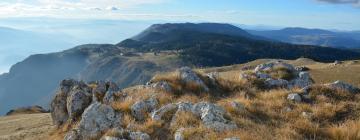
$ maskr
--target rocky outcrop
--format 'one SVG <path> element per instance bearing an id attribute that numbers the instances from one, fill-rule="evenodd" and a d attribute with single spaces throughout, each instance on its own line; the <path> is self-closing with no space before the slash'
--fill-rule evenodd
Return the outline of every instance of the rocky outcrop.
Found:
<path id="1" fill-rule="evenodd" d="M 283 88 L 288 86 L 289 84 L 290 83 L 286 80 L 282 79 L 275 79 L 269 78 L 265 80 L 265 82 L 266 86 L 271 88 L 276 87 L 281 87 Z"/>
<path id="2" fill-rule="evenodd" d="M 205 102 L 201 102 L 194 105 L 191 112 L 200 117 L 204 125 L 210 128 L 212 128 L 218 131 L 232 130 L 237 128 L 236 124 L 230 120 L 229 120 L 224 117 L 226 112 L 225 111 L 223 108 L 214 104 Z"/>
<path id="3" fill-rule="evenodd" d="M 253 76 L 249 74 L 241 73 L 240 75 L 240 79 L 250 80 L 251 79 L 255 77 L 256 78 L 260 80 L 264 81 L 266 87 L 271 88 L 290 88 L 288 89 L 295 88 L 304 88 L 304 87 L 312 85 L 314 83 L 309 73 L 304 71 L 289 64 L 285 63 L 281 61 L 274 61 L 276 62 L 271 62 L 258 65 L 253 71 L 253 72 L 255 76 Z M 278 71 L 276 70 L 282 70 L 287 72 L 290 77 L 291 74 L 292 79 L 287 79 L 287 80 L 274 77 L 267 73 L 274 71 Z"/>
<path id="4" fill-rule="evenodd" d="M 148 83 L 146 84 L 152 88 L 159 89 L 167 92 L 171 92 L 172 90 L 172 88 L 168 82 L 164 81 L 159 81 L 161 82 L 152 83 Z"/>
<path id="5" fill-rule="evenodd" d="M 69 96 L 67 98 L 67 105 L 66 105 L 69 118 L 69 120 L 75 121 L 78 116 L 82 116 L 81 115 L 85 108 L 89 106 L 90 105 L 92 100 L 90 99 L 92 98 L 91 95 L 85 91 L 78 89 L 75 90 L 70 92 Z"/>
<path id="6" fill-rule="evenodd" d="M 302 88 L 312 85 L 314 83 L 312 79 L 311 78 L 310 74 L 307 72 L 299 72 L 298 76 L 295 79 L 291 80 L 289 86 L 288 84 L 288 88 L 292 88 L 296 87 L 298 88 Z"/>
<path id="7" fill-rule="evenodd" d="M 121 113 L 115 111 L 111 106 L 99 103 L 100 102 L 96 102 L 92 104 L 84 111 L 79 125 L 79 129 L 80 137 L 83 139 L 93 139 L 99 137 L 101 133 L 111 128 L 117 127 L 121 125 Z"/>
<path id="8" fill-rule="evenodd" d="M 157 99 L 155 98 L 149 98 L 148 100 L 140 101 L 137 102 L 131 106 L 131 113 L 133 117 L 137 120 L 143 121 L 145 119 L 146 115 L 146 113 L 150 113 L 151 112 L 157 107 L 158 103 Z"/>
<path id="9" fill-rule="evenodd" d="M 360 93 L 360 89 L 359 88 L 347 83 L 340 81 L 335 81 L 334 83 L 326 84 L 324 85 L 326 86 L 333 89 L 343 90 L 347 91 L 351 93 Z"/>
<path id="10" fill-rule="evenodd" d="M 181 80 L 186 83 L 192 83 L 197 85 L 203 89 L 205 91 L 209 91 L 209 89 L 201 78 L 193 71 L 192 70 L 191 68 L 187 67 L 183 67 L 178 70 L 180 77 Z"/>
<path id="11" fill-rule="evenodd" d="M 284 68 L 290 71 L 295 71 L 295 67 L 289 64 L 285 63 L 281 61 L 274 61 L 276 62 L 271 62 L 258 65 L 254 70 L 255 73 L 269 71 L 274 69 L 275 68 Z"/>
<path id="12" fill-rule="evenodd" d="M 175 112 L 178 108 L 179 107 L 175 104 L 168 104 L 162 107 L 157 110 L 155 110 L 151 115 L 151 117 L 153 120 L 157 120 L 158 121 L 163 119 L 165 114 L 168 112 L 173 112 L 171 111 Z"/>
<path id="13" fill-rule="evenodd" d="M 91 85 L 81 81 L 77 81 L 72 79 L 63 80 L 60 84 L 60 87 L 51 103 L 51 112 L 53 120 L 55 125 L 59 126 L 63 124 L 68 121 L 73 122 L 77 120 L 82 114 L 87 107 L 93 102 L 102 102 L 106 104 L 110 104 L 114 100 L 112 95 L 120 90 L 115 83 L 99 81 L 95 82 L 95 88 L 91 87 Z"/>
<path id="14" fill-rule="evenodd" d="M 82 111 L 91 103 L 86 99 L 91 98 L 90 92 L 90 88 L 83 82 L 80 82 L 70 79 L 66 80 L 63 80 L 60 85 L 60 87 L 51 103 L 51 115 L 53 119 L 55 125 L 59 126 L 63 124 L 69 119 L 69 120 L 73 120 L 75 118 L 79 116 L 76 116 L 82 113 Z M 69 115 L 70 113 L 71 111 L 71 116 Z"/>

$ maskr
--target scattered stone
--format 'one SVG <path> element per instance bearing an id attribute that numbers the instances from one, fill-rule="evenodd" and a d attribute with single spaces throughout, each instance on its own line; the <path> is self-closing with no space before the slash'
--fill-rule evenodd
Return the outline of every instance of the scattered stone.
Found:
<path id="1" fill-rule="evenodd" d="M 296 93 L 291 93 L 293 94 L 289 94 L 287 98 L 289 100 L 297 102 L 301 102 L 302 100 L 301 96 L 300 95 Z"/>
<path id="2" fill-rule="evenodd" d="M 242 72 L 241 74 L 240 72 L 239 79 L 246 80 L 250 80 L 251 78 L 251 76 L 247 74 Z"/>
<path id="3" fill-rule="evenodd" d="M 281 61 L 275 61 L 277 62 L 272 62 L 261 64 L 256 67 L 254 71 L 255 71 L 255 73 L 267 71 L 271 70 L 275 68 L 280 67 L 287 69 L 290 71 L 295 71 L 295 69 L 292 65 L 285 63 Z"/>
<path id="4" fill-rule="evenodd" d="M 235 123 L 229 120 L 224 117 L 225 113 L 225 110 L 219 106 L 217 105 L 205 102 L 200 102 L 202 103 L 198 103 L 193 106 L 192 111 L 194 114 L 200 117 L 204 125 L 217 131 L 221 131 L 230 130 L 236 129 L 237 127 Z"/>
<path id="5" fill-rule="evenodd" d="M 265 83 L 267 86 L 271 88 L 276 87 L 287 87 L 289 83 L 287 80 L 279 79 L 272 79 L 270 78 L 266 80 Z"/>
<path id="6" fill-rule="evenodd" d="M 240 138 L 234 137 L 230 138 L 226 138 L 223 140 L 240 140 Z"/>
<path id="7" fill-rule="evenodd" d="M 154 111 L 151 116 L 151 118 L 154 120 L 158 120 L 156 121 L 162 120 L 162 119 L 166 113 L 174 111 L 175 114 L 175 112 L 178 108 L 179 107 L 175 104 L 168 104 L 164 106 L 159 109 Z"/>
<path id="8" fill-rule="evenodd" d="M 145 119 L 146 113 L 148 113 L 154 110 L 158 104 L 158 102 L 156 98 L 150 98 L 150 99 L 143 101 L 139 101 L 132 105 L 131 108 L 131 113 L 135 118 L 136 120 L 143 121 Z"/>
<path id="9" fill-rule="evenodd" d="M 242 104 L 238 102 L 233 101 L 231 102 L 230 103 L 231 107 L 233 107 L 234 108 L 236 112 L 244 112 L 245 110 L 245 106 Z"/>
<path id="10" fill-rule="evenodd" d="M 295 67 L 295 70 L 300 72 L 305 71 L 309 71 L 311 69 L 305 66 L 298 66 L 300 67 Z"/>
<path id="11" fill-rule="evenodd" d="M 110 136 L 106 136 L 100 139 L 103 140 L 125 140 L 127 139 L 123 139 L 115 137 Z"/>
<path id="12" fill-rule="evenodd" d="M 149 135 L 145 133 L 141 132 L 130 132 L 129 136 L 130 140 L 150 140 L 151 139 Z"/>
<path id="13" fill-rule="evenodd" d="M 121 114 L 115 111 L 111 106 L 99 103 L 100 102 L 96 102 L 92 104 L 83 112 L 82 118 L 79 125 L 79 130 L 80 134 L 83 139 L 93 139 L 97 137 L 103 132 L 111 128 L 118 127 L 120 126 L 121 122 Z"/>
<path id="14" fill-rule="evenodd" d="M 164 81 L 162 81 L 155 83 L 151 84 L 151 87 L 156 89 L 160 89 L 166 91 L 167 92 L 171 92 L 172 90 L 172 88 L 168 82 Z"/>
<path id="15" fill-rule="evenodd" d="M 64 140 L 80 140 L 80 138 L 79 131 L 76 129 L 74 129 L 70 131 L 65 135 Z"/>
<path id="16" fill-rule="evenodd" d="M 359 88 L 347 83 L 340 81 L 336 81 L 336 82 L 324 85 L 330 88 L 336 89 L 343 90 L 347 91 L 351 93 L 360 93 L 360 89 Z"/>
<path id="17" fill-rule="evenodd" d="M 306 118 L 311 118 L 313 114 L 314 113 L 306 112 L 302 112 L 302 114 L 301 115 Z"/>
<path id="18" fill-rule="evenodd" d="M 332 64 L 336 66 L 337 65 L 343 64 L 342 63 L 342 62 L 337 60 Z"/>
<path id="19" fill-rule="evenodd" d="M 178 70 L 178 71 L 180 75 L 181 80 L 184 82 L 189 83 L 193 83 L 199 86 L 205 91 L 209 91 L 209 89 L 199 76 L 193 71 L 192 70 L 191 68 L 187 67 L 183 67 Z"/>
<path id="20" fill-rule="evenodd" d="M 181 128 L 179 129 L 175 132 L 174 139 L 175 140 L 185 140 L 184 136 L 183 135 L 184 130 L 185 132 L 185 128 Z"/>
<path id="21" fill-rule="evenodd" d="M 259 72 L 256 73 L 257 78 L 262 79 L 267 79 L 271 78 L 271 76 L 267 74 Z"/>
<path id="22" fill-rule="evenodd" d="M 219 73 L 217 72 L 210 72 L 212 73 L 208 73 L 207 76 L 209 78 L 213 85 L 217 84 L 216 83 L 216 79 L 219 77 Z"/>

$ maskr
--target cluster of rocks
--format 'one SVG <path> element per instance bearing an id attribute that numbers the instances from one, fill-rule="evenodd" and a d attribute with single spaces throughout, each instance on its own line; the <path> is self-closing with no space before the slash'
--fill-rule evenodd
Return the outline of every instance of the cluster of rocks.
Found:
<path id="1" fill-rule="evenodd" d="M 115 95 L 121 92 L 117 85 L 111 82 L 106 82 L 100 81 L 92 83 L 86 83 L 69 79 L 61 82 L 60 87 L 51 103 L 51 114 L 54 122 L 57 126 L 61 126 L 67 123 L 74 124 L 79 121 L 78 125 L 66 134 L 65 140 L 75 140 L 101 138 L 103 140 L 121 140 L 125 139 L 134 140 L 149 140 L 150 136 L 146 133 L 135 131 L 131 131 L 131 123 L 125 128 L 121 128 L 124 112 L 113 109 L 111 105 L 116 99 Z M 130 110 L 131 115 L 139 122 L 145 121 L 147 115 L 154 121 L 165 121 L 170 119 L 169 126 L 173 126 L 181 113 L 185 112 L 190 113 L 197 117 L 202 124 L 207 127 L 219 132 L 237 129 L 239 127 L 227 116 L 228 112 L 222 107 L 212 103 L 206 102 L 191 103 L 187 102 L 172 103 L 161 106 L 157 98 L 160 94 L 155 94 L 151 98 L 138 101 L 131 105 Z M 313 82 L 308 72 L 303 71 L 295 68 L 291 65 L 279 61 L 258 65 L 254 70 L 256 78 L 264 80 L 268 87 L 303 88 L 303 93 L 292 93 L 288 95 L 287 99 L 296 102 L 301 102 L 308 98 L 307 94 L 313 85 Z M 203 80 L 193 71 L 189 67 L 185 67 L 178 70 L 179 76 L 183 82 L 194 83 L 208 91 L 209 89 Z M 297 76 L 290 80 L 278 79 L 270 76 L 266 71 L 271 70 L 278 67 L 284 68 Z M 360 89 L 351 85 L 337 80 L 335 83 L 322 85 L 330 88 L 344 90 L 354 93 L 358 93 Z M 149 83 L 146 87 L 161 89 L 168 91 L 173 89 L 167 81 L 160 81 L 155 83 Z M 187 128 L 179 128 L 174 135 L 174 140 L 184 140 L 183 133 Z M 246 110 L 242 103 L 232 102 L 230 104 L 236 111 L 240 112 Z M 210 81 L 215 83 L 219 73 L 211 73 L 207 75 Z M 116 134 L 113 136 L 109 135 L 102 136 L 104 132 L 111 131 Z M 246 78 L 251 76 L 243 73 L 240 77 Z M 227 138 L 230 139 L 238 139 L 236 138 Z"/>
<path id="2" fill-rule="evenodd" d="M 151 137 L 146 133 L 130 131 L 131 126 L 127 126 L 127 129 L 121 128 L 124 112 L 112 108 L 111 104 L 116 100 L 114 95 L 121 92 L 115 83 L 99 81 L 97 82 L 89 83 L 68 79 L 61 82 L 60 87 L 51 103 L 51 113 L 54 123 L 59 127 L 67 123 L 72 124 L 79 122 L 74 128 L 66 134 L 65 139 L 70 140 L 92 139 L 101 137 L 104 140 L 131 139 L 147 140 Z M 206 102 L 202 102 L 194 104 L 185 102 L 175 103 L 160 106 L 155 93 L 154 96 L 147 99 L 138 101 L 131 105 L 130 112 L 136 121 L 145 121 L 146 116 L 150 116 L 152 120 L 160 121 L 164 119 L 164 116 L 171 114 L 171 120 L 170 125 L 173 125 L 177 118 L 176 116 L 182 111 L 191 113 L 198 117 L 204 125 L 217 131 L 222 131 L 236 129 L 237 127 L 235 123 L 226 117 L 227 112 L 221 107 L 215 104 Z M 208 91 L 209 89 L 200 77 L 188 67 L 185 67 L 178 70 L 181 80 L 185 82 L 197 84 L 205 90 Z M 158 88 L 166 90 L 171 90 L 171 86 L 166 81 L 162 81 L 155 83 L 151 83 L 146 87 Z M 100 136 L 105 132 L 111 130 L 117 132 L 117 136 Z M 209 79 L 213 78 L 214 81 L 217 74 L 210 74 Z M 233 107 L 238 107 L 237 104 Z"/>
<path id="3" fill-rule="evenodd" d="M 306 69 L 300 68 L 296 68 L 293 66 L 289 64 L 285 63 L 281 61 L 274 61 L 276 62 L 271 62 L 258 65 L 253 71 L 254 75 L 255 74 L 256 78 L 263 80 L 266 86 L 270 88 L 278 87 L 287 88 L 295 88 L 293 87 L 303 88 L 313 84 L 313 80 L 311 78 L 309 73 L 304 70 Z M 290 73 L 294 75 L 294 78 L 290 80 L 281 79 L 273 77 L 265 72 L 269 71 L 273 71 L 277 68 L 280 68 L 285 69 Z M 242 79 L 249 79 L 250 75 L 241 72 L 240 77 Z"/>
<path id="4" fill-rule="evenodd" d="M 300 102 L 305 101 L 310 99 L 309 95 L 308 95 L 312 87 L 317 86 L 322 86 L 338 90 L 343 90 L 352 93 L 360 93 L 360 89 L 359 88 L 347 83 L 341 81 L 337 81 L 333 83 L 326 84 L 320 85 L 314 85 L 314 83 L 308 71 L 309 69 L 306 67 L 295 67 L 289 64 L 285 63 L 281 61 L 273 61 L 275 62 L 271 62 L 258 65 L 253 71 L 257 79 L 263 80 L 266 86 L 272 88 L 280 88 L 278 87 L 291 89 L 294 88 L 298 88 L 302 89 L 302 94 L 298 93 L 290 93 L 287 98 L 289 100 L 296 102 Z M 267 71 L 271 71 L 275 69 L 276 68 L 280 68 L 285 69 L 296 76 L 293 79 L 289 80 L 275 78 L 266 73 Z M 246 80 L 251 78 L 252 76 L 248 74 L 242 73 L 241 72 L 240 77 L 240 78 Z"/>
<path id="5" fill-rule="evenodd" d="M 196 72 L 195 72 L 189 67 L 182 67 L 175 72 L 179 74 L 179 76 L 180 80 L 185 83 L 191 84 L 195 84 L 196 85 L 206 92 L 210 91 L 209 90 L 208 86 L 205 83 L 199 76 Z M 159 89 L 161 89 L 165 91 L 170 92 L 172 91 L 172 87 L 170 85 L 167 81 L 165 81 L 151 82 L 151 81 L 146 84 L 147 88 L 148 87 Z M 216 73 L 211 73 L 213 74 L 209 74 L 208 77 L 211 81 L 212 80 L 217 76 Z"/>
<path id="6" fill-rule="evenodd" d="M 61 82 L 60 87 L 51 103 L 51 114 L 54 124 L 59 127 L 67 123 L 71 124 L 75 124 L 75 122 L 80 120 L 79 125 L 74 129 L 68 132 L 65 137 L 66 140 L 70 140 L 91 139 L 98 137 L 101 133 L 111 128 L 119 127 L 121 124 L 120 122 L 122 114 L 114 110 L 110 105 L 114 98 L 113 94 L 120 91 L 116 83 L 99 81 L 94 83 L 88 84 L 81 81 L 71 80 L 73 79 L 68 79 Z M 95 87 L 91 87 L 91 85 L 95 85 Z"/>

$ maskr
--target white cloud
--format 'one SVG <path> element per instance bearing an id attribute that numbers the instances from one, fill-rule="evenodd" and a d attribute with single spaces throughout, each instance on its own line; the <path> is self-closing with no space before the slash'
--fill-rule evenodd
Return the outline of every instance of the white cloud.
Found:
<path id="1" fill-rule="evenodd" d="M 104 12 L 100 14 L 104 14 L 106 12 L 114 12 L 116 11 L 130 9 L 138 6 L 152 4 L 158 4 L 163 3 L 170 0 L 34 0 L 31 2 L 24 2 L 24 0 L 19 0 L 15 2 L 0 2 L 0 17 L 8 17 L 31 16 L 70 16 L 74 17 L 78 16 L 82 17 L 88 15 L 89 13 L 94 14 L 95 11 L 100 12 Z"/>

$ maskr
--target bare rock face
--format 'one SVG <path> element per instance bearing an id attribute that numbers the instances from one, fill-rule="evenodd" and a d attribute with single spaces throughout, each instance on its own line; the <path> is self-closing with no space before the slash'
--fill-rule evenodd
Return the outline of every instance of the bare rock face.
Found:
<path id="1" fill-rule="evenodd" d="M 118 127 L 120 126 L 121 122 L 121 113 L 115 111 L 111 106 L 99 103 L 100 102 L 96 102 L 92 104 L 83 112 L 82 118 L 80 122 L 79 129 L 80 135 L 82 139 L 93 139 L 98 137 L 102 134 L 101 133 L 111 128 Z"/>
<path id="2" fill-rule="evenodd" d="M 204 91 L 209 91 L 209 89 L 199 76 L 193 71 L 192 70 L 191 68 L 187 67 L 183 67 L 178 70 L 178 71 L 180 75 L 181 80 L 187 83 L 194 83 L 201 87 Z"/>
<path id="3" fill-rule="evenodd" d="M 150 98 L 150 99 L 143 101 L 139 101 L 132 105 L 131 107 L 131 111 L 132 117 L 133 115 L 136 119 L 137 120 L 143 121 L 145 119 L 146 113 L 152 112 L 156 107 L 158 104 L 158 102 L 156 98 Z"/>
<path id="4" fill-rule="evenodd" d="M 347 83 L 340 81 L 335 81 L 334 83 L 326 84 L 324 85 L 330 88 L 336 89 L 343 90 L 347 91 L 351 93 L 360 93 L 360 89 L 359 88 Z"/>
<path id="5" fill-rule="evenodd" d="M 82 109 L 83 110 L 88 106 L 85 104 L 89 104 L 89 101 L 87 101 L 88 97 L 86 96 L 90 96 L 90 89 L 85 83 L 76 81 L 71 79 L 67 79 L 69 80 L 63 80 L 60 85 L 60 87 L 51 103 L 51 115 L 53 119 L 55 125 L 59 126 L 65 123 L 69 118 L 73 119 L 74 118 L 78 115 L 82 113 Z M 83 99 L 85 99 L 84 102 L 80 101 L 81 103 L 76 102 Z M 78 105 L 74 105 L 70 104 L 72 103 L 76 103 Z M 69 116 L 69 112 L 71 112 L 71 116 Z M 77 91 L 78 92 L 73 92 L 73 91 Z M 71 103 L 67 103 L 70 101 Z"/>
<path id="6" fill-rule="evenodd" d="M 192 112 L 196 115 L 200 117 L 204 125 L 210 128 L 212 128 L 218 131 L 232 130 L 237 128 L 236 124 L 233 122 L 225 118 L 225 113 L 226 113 L 224 109 L 217 105 L 205 102 L 201 102 L 194 105 L 193 109 L 192 107 Z"/>
<path id="7" fill-rule="evenodd" d="M 69 117 L 69 120 L 75 121 L 76 118 L 82 114 L 86 107 L 88 107 L 91 103 L 91 95 L 90 95 L 84 91 L 77 89 L 78 90 L 71 91 L 67 99 L 67 109 Z"/>
<path id="8" fill-rule="evenodd" d="M 113 128 L 112 131 L 114 132 L 114 136 L 104 136 L 99 140 L 149 140 L 151 139 L 149 135 L 145 133 L 139 131 L 135 132 L 121 128 Z"/>

